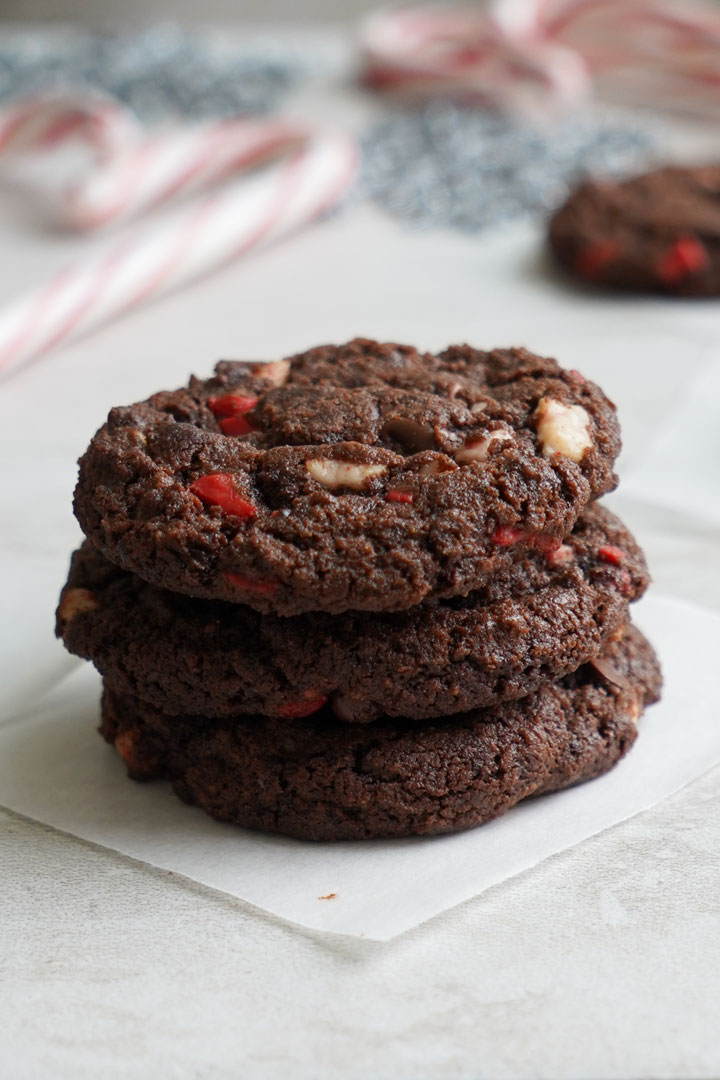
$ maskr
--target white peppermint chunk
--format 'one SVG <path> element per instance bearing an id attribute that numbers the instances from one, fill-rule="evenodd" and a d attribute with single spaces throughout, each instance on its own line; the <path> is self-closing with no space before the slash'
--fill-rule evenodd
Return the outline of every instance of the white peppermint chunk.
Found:
<path id="1" fill-rule="evenodd" d="M 380 476 L 387 472 L 387 466 L 380 464 L 348 463 L 331 459 L 311 459 L 306 462 L 306 469 L 313 479 L 330 489 L 344 487 L 360 490 L 370 478 Z"/>
<path id="2" fill-rule="evenodd" d="M 539 402 L 534 414 L 538 439 L 545 457 L 550 457 L 557 452 L 576 462 L 580 461 L 585 451 L 591 448 L 593 444 L 589 433 L 590 417 L 584 408 L 578 405 L 569 406 L 548 397 L 543 397 Z"/>
<path id="3" fill-rule="evenodd" d="M 456 470 L 458 465 L 446 457 L 437 456 L 423 463 L 419 470 L 420 477 L 432 477 Z"/>
<path id="4" fill-rule="evenodd" d="M 77 587 L 69 590 L 64 595 L 59 607 L 58 614 L 61 621 L 68 622 L 78 614 L 96 610 L 99 606 L 94 594 L 86 588 Z"/>
<path id="5" fill-rule="evenodd" d="M 478 461 L 486 461 L 489 449 L 494 443 L 513 441 L 514 436 L 509 429 L 497 429 L 480 438 L 467 442 L 455 455 L 455 459 L 458 464 L 467 464 Z"/>
<path id="6" fill-rule="evenodd" d="M 270 362 L 256 365 L 252 370 L 253 375 L 269 380 L 276 386 L 282 386 L 286 381 L 290 371 L 290 360 L 278 360 Z"/>
<path id="7" fill-rule="evenodd" d="M 547 561 L 552 565 L 565 565 L 569 563 L 574 559 L 575 555 L 574 549 L 570 545 L 562 544 L 547 554 Z"/>

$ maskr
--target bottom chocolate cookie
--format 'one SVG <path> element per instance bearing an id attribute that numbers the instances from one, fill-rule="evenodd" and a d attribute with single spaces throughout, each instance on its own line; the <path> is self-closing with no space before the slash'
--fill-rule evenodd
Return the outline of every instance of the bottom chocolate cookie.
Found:
<path id="1" fill-rule="evenodd" d="M 644 707 L 658 699 L 662 677 L 654 651 L 638 630 L 629 626 L 622 638 L 609 644 L 598 660 L 518 701 L 434 722 L 382 720 L 370 725 L 339 724 L 326 709 L 303 721 L 242 716 L 234 718 L 171 717 L 129 695 L 104 689 L 101 734 L 119 750 L 133 779 L 167 778 L 180 796 L 220 820 L 306 839 L 339 840 L 436 834 L 470 828 L 497 817 L 525 798 L 567 787 L 605 773 L 623 756 L 637 737 L 636 721 Z"/>

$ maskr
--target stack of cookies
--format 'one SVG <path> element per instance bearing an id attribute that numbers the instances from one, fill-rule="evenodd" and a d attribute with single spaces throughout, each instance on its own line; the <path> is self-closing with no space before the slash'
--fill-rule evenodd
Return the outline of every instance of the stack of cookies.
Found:
<path id="1" fill-rule="evenodd" d="M 651 647 L 629 621 L 628 606 L 649 583 L 643 554 L 620 521 L 593 501 L 616 485 L 613 464 L 621 443 L 614 407 L 599 389 L 580 375 L 523 349 L 480 350 L 458 345 L 436 355 L 395 344 L 356 340 L 269 364 L 221 361 L 213 377 L 112 412 L 82 458 L 74 508 L 88 540 L 75 554 L 58 609 L 57 629 L 69 651 L 93 661 L 104 678 L 101 733 L 118 749 L 134 779 L 167 778 L 181 797 L 226 822 L 320 840 L 440 833 L 479 825 L 526 798 L 593 778 L 608 770 L 633 744 L 639 712 L 658 697 L 661 676 Z"/>

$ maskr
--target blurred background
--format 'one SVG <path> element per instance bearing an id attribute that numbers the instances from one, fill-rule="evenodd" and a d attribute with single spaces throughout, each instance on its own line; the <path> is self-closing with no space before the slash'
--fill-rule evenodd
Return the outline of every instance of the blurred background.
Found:
<path id="1" fill-rule="evenodd" d="M 11 20 L 80 21 L 89 26 L 119 26 L 146 22 L 156 19 L 176 19 L 186 22 L 240 22 L 269 23 L 280 21 L 291 23 L 351 20 L 377 6 L 372 0 L 253 0 L 202 0 L 124 0 L 0 0 L 0 19 Z"/>
<path id="2" fill-rule="evenodd" d="M 27 269 L 7 282 L 7 297 L 20 286 L 43 294 L 42 278 L 70 256 L 97 260 L 72 271 L 78 289 L 96 273 L 107 287 L 107 265 L 115 267 L 113 301 L 75 303 L 68 285 L 69 321 L 50 311 L 59 327 L 38 329 L 29 295 L 0 313 L 0 362 L 20 364 L 66 339 L 127 311 L 118 261 L 126 246 L 113 235 L 136 223 L 137 275 L 148 272 L 144 259 L 193 223 L 193 198 L 226 204 L 230 227 L 247 227 L 252 249 L 266 234 L 251 229 L 256 197 L 265 199 L 273 239 L 325 212 L 372 206 L 418 229 L 450 228 L 468 236 L 524 219 L 540 223 L 581 176 L 623 176 L 662 161 L 709 157 L 720 143 L 715 120 L 720 108 L 720 5 L 680 0 L 514 0 L 437 2 L 429 13 L 422 0 L 395 10 L 364 0 L 0 0 L 0 190 L 5 208 L 4 235 L 16 234 Z M 223 227 L 203 233 L 204 245 L 192 244 L 157 278 L 165 291 L 190 283 L 248 250 Z M 289 157 L 298 137 L 303 144 L 308 193 L 300 186 L 298 216 L 281 185 L 277 205 L 271 195 L 283 172 L 272 155 Z M 130 296 L 133 304 L 157 298 L 160 287 L 154 277 Z M 242 194 L 238 181 L 260 161 L 266 168 Z M 36 236 L 42 259 L 33 264 L 28 244 Z"/>

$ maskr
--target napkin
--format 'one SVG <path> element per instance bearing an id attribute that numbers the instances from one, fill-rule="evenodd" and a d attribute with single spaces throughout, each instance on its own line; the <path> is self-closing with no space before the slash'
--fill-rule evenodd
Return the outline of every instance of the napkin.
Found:
<path id="1" fill-rule="evenodd" d="M 0 803 L 20 813 L 143 862 L 201 882 L 308 928 L 384 941 L 571 846 L 654 805 L 720 761 L 720 689 L 714 672 L 720 648 L 720 616 L 681 601 L 655 596 L 638 604 L 636 621 L 658 649 L 667 679 L 662 702 L 649 710 L 640 721 L 640 736 L 629 755 L 608 775 L 572 789 L 523 803 L 495 821 L 465 833 L 441 837 L 352 843 L 310 843 L 256 833 L 215 822 L 174 797 L 166 783 L 136 784 L 127 779 L 121 759 L 97 736 L 99 678 L 86 664 L 59 681 L 48 696 L 0 725 Z"/>

